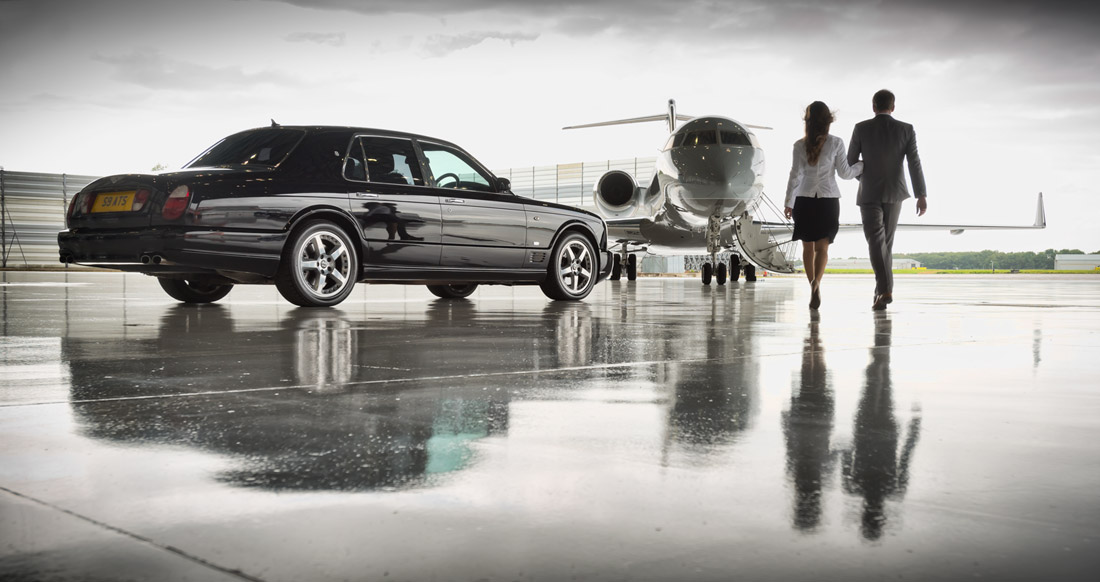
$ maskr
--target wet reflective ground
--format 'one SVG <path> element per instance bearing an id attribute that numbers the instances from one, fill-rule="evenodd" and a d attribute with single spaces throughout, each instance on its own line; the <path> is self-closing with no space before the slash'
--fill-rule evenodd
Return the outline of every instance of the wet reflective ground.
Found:
<path id="1" fill-rule="evenodd" d="M 834 275 L 825 283 L 821 316 L 811 317 L 804 279 L 783 277 L 706 289 L 693 279 L 657 279 L 601 284 L 583 304 L 549 303 L 536 288 L 484 288 L 467 301 L 436 300 L 419 287 L 360 287 L 339 309 L 295 309 L 268 287 L 238 287 L 219 306 L 189 307 L 172 302 L 147 276 L 95 273 L 4 273 L 0 275 L 0 579 L 7 580 L 924 580 L 1095 580 L 1100 559 L 1100 277 L 900 276 L 890 312 L 871 313 L 871 277 Z"/>

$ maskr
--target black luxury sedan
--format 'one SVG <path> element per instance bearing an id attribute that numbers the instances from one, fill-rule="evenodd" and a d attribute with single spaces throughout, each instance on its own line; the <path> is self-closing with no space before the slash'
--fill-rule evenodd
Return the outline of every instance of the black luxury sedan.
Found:
<path id="1" fill-rule="evenodd" d="M 603 220 L 594 213 L 512 194 L 508 180 L 496 177 L 460 147 L 442 140 L 400 132 L 344 127 L 270 126 L 227 136 L 177 172 L 119 175 L 97 179 L 72 198 L 66 216 L 67 230 L 58 233 L 61 262 L 139 272 L 157 277 L 164 290 L 176 300 L 195 303 L 213 302 L 225 296 L 234 285 L 274 283 L 285 299 L 300 306 L 333 306 L 346 299 L 356 282 L 426 285 L 433 294 L 446 299 L 469 296 L 479 284 L 539 284 L 546 295 L 555 300 L 579 300 L 587 296 L 597 282 L 607 277 L 612 265 Z"/>

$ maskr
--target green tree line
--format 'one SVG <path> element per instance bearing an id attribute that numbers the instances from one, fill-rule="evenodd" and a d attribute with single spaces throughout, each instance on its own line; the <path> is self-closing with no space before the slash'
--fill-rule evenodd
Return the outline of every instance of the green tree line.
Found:
<path id="1" fill-rule="evenodd" d="M 950 252 L 897 254 L 894 258 L 907 258 L 919 261 L 923 267 L 931 269 L 986 269 L 990 268 L 1003 269 L 1053 269 L 1055 265 L 1055 254 L 1086 254 L 1078 249 L 1047 250 L 1040 252 L 1005 252 L 989 250 L 966 252 Z"/>

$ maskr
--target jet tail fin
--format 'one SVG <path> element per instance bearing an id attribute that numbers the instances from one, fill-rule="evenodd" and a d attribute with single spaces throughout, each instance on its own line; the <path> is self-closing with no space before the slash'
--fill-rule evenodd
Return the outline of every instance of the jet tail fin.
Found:
<path id="1" fill-rule="evenodd" d="M 670 133 L 676 132 L 676 121 L 688 121 L 695 118 L 691 116 L 676 113 L 676 104 L 674 99 L 669 99 L 667 112 L 663 114 L 600 122 L 572 126 L 568 126 L 561 128 L 565 130 L 627 124 L 640 123 L 656 121 L 666 121 Z M 774 128 L 759 125 L 743 124 L 747 127 L 755 129 L 760 129 L 769 130 Z"/>
<path id="2" fill-rule="evenodd" d="M 627 124 L 640 123 L 656 121 L 666 121 L 668 125 L 670 133 L 675 131 L 676 121 L 687 121 L 693 118 L 691 116 L 681 115 L 677 115 L 675 108 L 675 99 L 670 99 L 668 103 L 668 111 L 664 114 L 593 123 L 563 127 L 562 130 Z"/>

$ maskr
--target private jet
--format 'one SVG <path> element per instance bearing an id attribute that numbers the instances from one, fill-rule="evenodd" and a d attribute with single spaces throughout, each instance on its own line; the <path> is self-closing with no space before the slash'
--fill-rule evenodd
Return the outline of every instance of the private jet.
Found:
<path id="1" fill-rule="evenodd" d="M 670 134 L 656 159 L 656 170 L 647 187 L 639 185 L 631 174 L 617 169 L 604 173 L 594 185 L 594 205 L 608 225 L 608 244 L 614 255 L 611 280 L 620 280 L 624 270 L 628 280 L 637 278 L 637 253 L 661 255 L 708 254 L 710 258 L 701 268 L 702 283 L 708 286 L 713 278 L 719 286 L 738 279 L 743 271 L 746 281 L 756 281 L 757 268 L 780 273 L 794 273 L 795 256 L 801 248 L 792 238 L 793 226 L 764 192 L 765 153 L 751 129 L 770 129 L 719 116 L 693 117 L 677 113 L 675 100 L 670 99 L 665 114 L 563 127 L 573 129 L 658 121 L 666 121 Z M 967 229 L 1015 229 L 1046 228 L 1041 192 L 1034 225 L 1024 226 L 899 224 L 899 229 L 948 230 L 957 235 Z M 844 223 L 840 230 L 860 230 L 861 224 Z M 730 252 L 730 264 L 719 261 L 719 253 Z M 772 220 L 758 219 L 768 215 Z"/>

